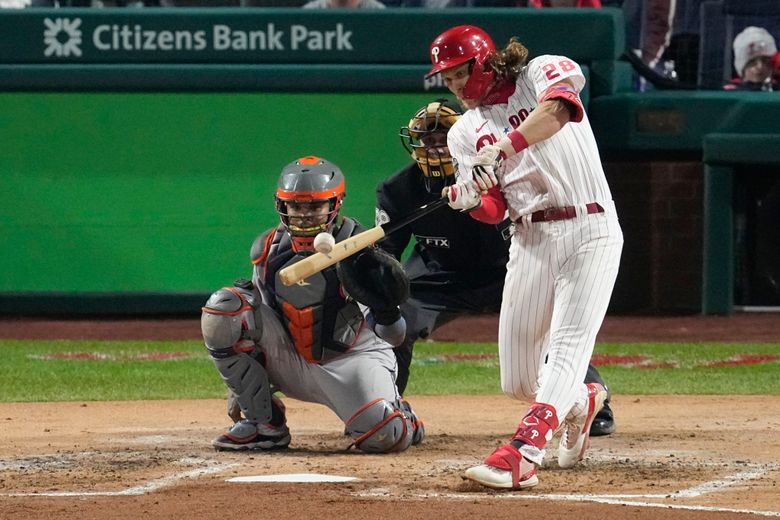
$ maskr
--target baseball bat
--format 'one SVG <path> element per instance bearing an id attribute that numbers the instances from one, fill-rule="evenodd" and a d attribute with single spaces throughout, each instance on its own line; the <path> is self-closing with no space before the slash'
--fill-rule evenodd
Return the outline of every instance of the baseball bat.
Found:
<path id="1" fill-rule="evenodd" d="M 347 238 L 335 244 L 330 252 L 326 254 L 318 252 L 299 261 L 279 271 L 279 278 L 285 286 L 293 285 L 307 278 L 379 241 L 387 235 L 447 204 L 450 200 L 445 196 L 420 207 L 405 217 L 397 221 L 379 225 L 360 233 Z"/>

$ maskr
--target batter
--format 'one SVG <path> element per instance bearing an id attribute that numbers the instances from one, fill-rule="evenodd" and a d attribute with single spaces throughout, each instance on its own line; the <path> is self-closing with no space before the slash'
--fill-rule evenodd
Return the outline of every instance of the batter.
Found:
<path id="1" fill-rule="evenodd" d="M 596 142 L 578 95 L 586 81 L 578 64 L 564 56 L 543 55 L 527 63 L 528 50 L 514 38 L 498 52 L 489 35 L 476 26 L 456 26 L 442 33 L 430 46 L 431 75 L 440 74 L 450 91 L 469 109 L 450 130 L 447 145 L 457 165 L 457 182 L 446 190 L 452 208 L 470 212 L 471 217 L 486 223 L 499 224 L 507 212 L 514 225 L 500 314 L 499 353 L 502 390 L 511 397 L 533 402 L 510 442 L 496 450 L 484 463 L 466 471 L 467 477 L 486 486 L 497 488 L 525 488 L 537 485 L 536 467 L 542 463 L 546 445 L 558 429 L 562 431 L 558 452 L 559 467 L 573 467 L 584 455 L 592 422 L 608 395 L 601 383 L 582 383 L 599 329 L 607 309 L 619 267 L 623 236 L 601 164 Z"/>
<path id="2" fill-rule="evenodd" d="M 404 265 L 410 281 L 410 298 L 400 306 L 407 325 L 405 341 L 395 349 L 398 366 L 397 384 L 400 394 L 404 394 L 410 371 L 414 345 L 418 338 L 425 338 L 441 326 L 465 314 L 499 313 L 509 254 L 510 222 L 508 218 L 497 225 L 486 224 L 471 218 L 469 214 L 448 209 L 433 212 L 409 223 L 387 236 L 379 245 L 399 260 L 413 238 L 415 243 Z M 421 206 L 439 199 L 443 188 L 455 182 L 455 172 L 447 144 L 447 133 L 462 114 L 462 110 L 454 101 L 438 99 L 418 109 L 399 133 L 402 143 L 415 161 L 377 185 L 376 224 L 382 224 L 399 220 Z M 610 435 L 615 429 L 614 415 L 607 401 L 592 423 L 590 436 Z M 595 366 L 589 365 L 584 381 L 605 384 Z"/>

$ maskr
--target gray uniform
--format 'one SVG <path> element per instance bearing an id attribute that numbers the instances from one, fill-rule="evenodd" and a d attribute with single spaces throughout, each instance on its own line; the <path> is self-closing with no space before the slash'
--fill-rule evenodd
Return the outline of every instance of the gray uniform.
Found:
<path id="1" fill-rule="evenodd" d="M 345 424 L 347 433 L 359 449 L 370 452 L 400 451 L 422 440 L 423 429 L 408 403 L 401 399 L 395 384 L 396 363 L 392 345 L 376 335 L 369 310 L 345 295 L 338 280 L 334 266 L 306 279 L 300 284 L 287 287 L 279 281 L 278 272 L 283 268 L 302 259 L 304 255 L 294 253 L 287 232 L 280 226 L 259 235 L 252 248 L 253 282 L 237 283 L 237 287 L 218 291 L 204 308 L 204 337 L 217 367 L 240 406 L 244 416 L 259 424 L 270 418 L 270 386 L 295 399 L 322 404 L 334 411 Z M 231 319 L 243 329 L 225 341 L 224 336 L 206 332 L 222 327 L 226 319 L 219 303 L 237 293 L 242 301 L 236 308 L 245 310 L 245 317 L 235 311 Z M 240 366 L 240 370 L 247 372 L 246 366 L 267 379 L 258 381 L 245 377 L 241 381 L 225 358 L 235 353 L 245 354 L 258 362 Z M 337 242 L 359 230 L 356 221 L 344 218 L 335 236 Z"/>

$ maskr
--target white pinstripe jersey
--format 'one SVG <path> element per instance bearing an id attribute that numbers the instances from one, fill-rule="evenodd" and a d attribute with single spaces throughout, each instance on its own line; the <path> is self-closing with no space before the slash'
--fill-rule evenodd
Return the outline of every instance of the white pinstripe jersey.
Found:
<path id="1" fill-rule="evenodd" d="M 535 144 L 502 163 L 497 172 L 503 194 L 507 202 L 510 218 L 515 221 L 521 216 L 544 208 L 610 201 L 612 197 L 601 164 L 596 142 L 586 114 L 580 123 L 570 122 L 550 138 Z M 532 60 L 525 66 L 517 77 L 515 90 L 506 103 L 478 107 L 467 111 L 451 129 L 448 135 L 448 148 L 458 164 L 457 178 L 470 179 L 475 152 L 487 144 L 492 144 L 518 126 L 537 107 L 539 98 L 548 87 L 568 77 L 579 93 L 585 85 L 585 79 L 578 64 L 564 56 L 543 55 Z"/>

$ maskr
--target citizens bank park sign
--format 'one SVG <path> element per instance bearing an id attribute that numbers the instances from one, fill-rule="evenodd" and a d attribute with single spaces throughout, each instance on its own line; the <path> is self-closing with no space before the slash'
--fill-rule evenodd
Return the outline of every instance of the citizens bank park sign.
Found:
<path id="1" fill-rule="evenodd" d="M 315 29 L 298 23 L 282 28 L 273 23 L 267 23 L 261 28 L 251 30 L 235 28 L 225 24 L 214 24 L 205 29 L 148 29 L 140 24 L 101 24 L 89 28 L 85 34 L 81 18 L 43 18 L 44 57 L 81 57 L 85 46 L 97 52 L 160 52 L 183 51 L 187 52 L 220 51 L 228 52 L 243 51 L 266 51 L 305 50 L 314 52 L 329 51 L 349 52 L 354 50 L 352 39 L 353 31 L 344 29 L 344 24 L 336 23 L 332 29 Z"/>
<path id="2" fill-rule="evenodd" d="M 281 9 L 78 9 L 72 8 L 52 9 L 41 8 L 0 12 L 0 63 L 291 63 L 423 64 L 427 62 L 427 46 L 435 34 L 430 30 L 417 32 L 412 22 L 408 37 L 398 38 L 397 25 L 392 14 L 389 19 L 353 14 L 348 16 L 327 10 Z"/>

